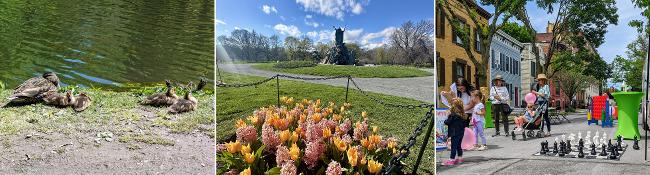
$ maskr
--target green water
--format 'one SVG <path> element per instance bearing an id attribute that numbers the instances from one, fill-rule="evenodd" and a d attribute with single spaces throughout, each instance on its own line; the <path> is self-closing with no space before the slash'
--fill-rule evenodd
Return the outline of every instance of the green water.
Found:
<path id="1" fill-rule="evenodd" d="M 144 83 L 159 82 L 168 79 L 185 82 L 191 80 L 195 82 L 202 77 L 212 81 L 214 73 L 213 37 L 214 33 L 214 0 L 28 0 L 0 0 L 0 80 L 6 84 L 8 88 L 13 88 L 28 78 L 39 75 L 46 71 L 56 72 L 64 85 L 77 85 L 85 87 L 119 88 L 131 83 Z"/>

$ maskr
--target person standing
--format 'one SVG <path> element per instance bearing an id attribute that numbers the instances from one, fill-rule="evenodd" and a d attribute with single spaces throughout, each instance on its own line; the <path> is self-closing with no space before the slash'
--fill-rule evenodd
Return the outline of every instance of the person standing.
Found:
<path id="1" fill-rule="evenodd" d="M 540 104 L 547 103 L 547 106 L 549 105 L 548 102 L 549 102 L 550 94 L 550 89 L 547 82 L 548 80 L 545 75 L 546 74 L 538 74 L 537 81 L 538 83 L 537 90 L 530 91 L 537 96 L 537 103 Z M 548 115 L 548 107 L 547 107 L 546 107 L 543 113 L 543 117 L 547 128 L 547 133 L 546 131 L 545 136 L 551 136 L 551 124 L 550 119 Z"/>
<path id="2" fill-rule="evenodd" d="M 490 90 L 490 99 L 492 102 L 493 113 L 495 124 L 496 133 L 492 137 L 500 135 L 500 128 L 499 130 L 500 119 L 503 121 L 504 131 L 506 134 L 506 136 L 509 136 L 509 130 L 508 123 L 509 125 L 508 117 L 510 108 L 509 103 L 509 98 L 510 100 L 508 89 L 504 86 L 505 82 L 501 75 L 497 75 L 493 81 L 495 85 Z"/>
<path id="3" fill-rule="evenodd" d="M 444 105 L 450 106 L 448 102 L 448 99 L 459 98 L 463 103 L 463 111 L 464 109 L 466 115 L 468 116 L 472 116 L 473 111 L 475 103 L 472 102 L 470 93 L 473 89 L 469 82 L 466 79 L 462 78 L 458 78 L 456 82 L 450 86 L 450 91 L 442 91 L 441 94 L 441 99 Z M 465 127 L 469 127 L 470 121 L 468 120 L 466 121 L 465 122 Z"/>

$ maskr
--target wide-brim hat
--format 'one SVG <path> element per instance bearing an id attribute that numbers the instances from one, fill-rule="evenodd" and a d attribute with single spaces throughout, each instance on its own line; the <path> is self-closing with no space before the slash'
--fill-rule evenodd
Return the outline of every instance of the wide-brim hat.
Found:
<path id="1" fill-rule="evenodd" d="M 504 81 L 503 77 L 500 75 L 496 75 L 494 79 L 492 80 L 494 81 L 501 80 L 499 81 Z"/>
<path id="2" fill-rule="evenodd" d="M 538 74 L 537 80 L 547 80 L 547 78 L 545 74 Z"/>

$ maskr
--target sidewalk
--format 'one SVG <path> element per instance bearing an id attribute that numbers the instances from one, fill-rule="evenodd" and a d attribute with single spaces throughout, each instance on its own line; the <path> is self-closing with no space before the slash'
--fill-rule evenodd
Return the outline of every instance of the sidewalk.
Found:
<path id="1" fill-rule="evenodd" d="M 551 125 L 552 136 L 544 138 L 533 138 L 526 141 L 521 140 L 520 134 L 514 142 L 510 136 L 506 137 L 504 136 L 490 137 L 495 131 L 493 127 L 485 130 L 488 147 L 487 151 L 464 151 L 464 156 L 465 162 L 460 165 L 452 166 L 442 166 L 441 161 L 449 158 L 450 151 L 437 152 L 436 166 L 437 174 L 460 174 L 458 175 L 467 174 L 646 174 L 650 173 L 650 162 L 644 161 L 644 140 L 639 141 L 640 150 L 636 150 L 632 149 L 632 140 L 624 140 L 623 142 L 630 145 L 619 161 L 615 160 L 604 160 L 535 156 L 531 155 L 539 151 L 540 147 L 540 142 L 547 140 L 552 144 L 556 136 L 560 139 L 562 134 L 566 134 L 567 137 L 572 133 L 582 132 L 583 138 L 587 131 L 591 131 L 593 137 L 597 130 L 602 135 L 603 132 L 607 133 L 607 138 L 612 138 L 616 131 L 617 124 L 612 128 L 603 128 L 598 125 L 587 126 L 586 115 L 582 113 L 567 116 L 572 123 L 565 122 L 558 125 Z M 640 125 L 639 127 L 642 137 L 645 135 Z M 510 124 L 510 130 L 515 124 Z M 642 119 L 639 116 L 640 124 Z"/>

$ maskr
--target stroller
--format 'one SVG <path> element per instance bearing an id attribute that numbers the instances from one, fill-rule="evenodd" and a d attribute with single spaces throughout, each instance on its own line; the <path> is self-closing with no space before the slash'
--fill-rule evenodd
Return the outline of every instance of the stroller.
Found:
<path id="1" fill-rule="evenodd" d="M 521 134 L 523 138 L 524 142 L 525 141 L 529 138 L 538 137 L 536 138 L 541 138 L 545 135 L 544 134 L 543 130 L 544 122 L 542 122 L 543 114 L 546 110 L 548 107 L 548 100 L 542 100 L 544 101 L 537 100 L 537 105 L 535 110 L 535 114 L 533 117 L 533 119 L 523 124 Z M 516 140 L 516 135 L 515 130 L 511 131 L 512 140 Z M 539 97 L 542 98 L 544 97 Z"/>

